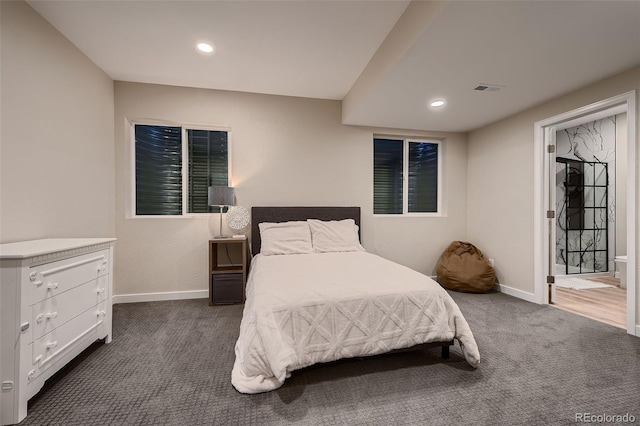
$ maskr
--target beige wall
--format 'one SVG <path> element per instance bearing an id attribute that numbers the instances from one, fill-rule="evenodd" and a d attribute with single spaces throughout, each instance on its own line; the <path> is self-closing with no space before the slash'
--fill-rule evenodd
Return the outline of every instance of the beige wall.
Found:
<path id="1" fill-rule="evenodd" d="M 0 209 L 0 242 L 7 242 L 48 237 L 106 237 L 115 235 L 114 203 L 113 88 L 112 80 L 23 1 L 1 1 L 1 84 Z"/>
<path id="2" fill-rule="evenodd" d="M 115 294 L 125 294 L 201 290 L 207 289 L 207 241 L 210 235 L 209 218 L 127 218 L 131 189 L 130 147 L 127 132 L 126 118 L 146 118 L 176 122 L 227 126 L 231 128 L 232 183 L 236 190 L 238 205 L 248 207 L 259 205 L 353 205 L 362 207 L 362 233 L 364 245 L 368 250 L 431 275 L 439 255 L 451 240 L 466 237 L 466 135 L 416 132 L 399 132 L 410 135 L 427 135 L 444 139 L 448 216 L 440 218 L 418 218 L 374 217 L 372 213 L 372 136 L 374 131 L 395 133 L 388 129 L 369 129 L 341 125 L 341 102 L 122 82 L 115 82 L 116 163 L 116 234 L 117 238 Z M 213 215 L 213 229 L 217 230 L 218 216 Z"/>
<path id="3" fill-rule="evenodd" d="M 494 258 L 499 279 L 502 284 L 527 293 L 534 293 L 533 270 L 534 247 L 533 242 L 534 229 L 533 216 L 534 186 L 534 123 L 577 108 L 633 90 L 640 91 L 640 67 L 605 80 L 472 132 L 468 136 L 468 239 L 480 245 L 488 256 Z"/>

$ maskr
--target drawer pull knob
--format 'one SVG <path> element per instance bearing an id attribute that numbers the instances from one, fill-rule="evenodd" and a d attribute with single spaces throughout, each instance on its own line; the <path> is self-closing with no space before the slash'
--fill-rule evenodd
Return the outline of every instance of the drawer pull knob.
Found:
<path id="1" fill-rule="evenodd" d="M 42 284 L 42 280 L 38 280 L 38 272 L 31 272 L 29 275 L 29 279 L 37 286 L 43 285 Z"/>
<path id="2" fill-rule="evenodd" d="M 99 288 L 95 291 L 99 294 L 100 294 L 104 293 L 106 289 L 104 288 Z"/>
<path id="3" fill-rule="evenodd" d="M 58 288 L 58 283 L 50 283 L 48 284 L 47 285 L 47 289 L 52 290 L 54 290 Z"/>
<path id="4" fill-rule="evenodd" d="M 49 313 L 46 316 L 47 320 L 51 319 L 55 319 L 57 317 L 58 313 L 57 311 Z"/>
<path id="5" fill-rule="evenodd" d="M 44 319 L 44 314 L 38 314 L 36 318 L 36 321 L 39 325 Z"/>
<path id="6" fill-rule="evenodd" d="M 96 312 L 96 315 L 99 317 L 104 317 L 106 315 L 106 311 L 104 310 L 100 310 Z"/>
<path id="7" fill-rule="evenodd" d="M 46 344 L 45 345 L 46 349 L 49 350 L 56 347 L 57 345 L 57 341 L 52 341 L 54 342 L 50 342 Z"/>

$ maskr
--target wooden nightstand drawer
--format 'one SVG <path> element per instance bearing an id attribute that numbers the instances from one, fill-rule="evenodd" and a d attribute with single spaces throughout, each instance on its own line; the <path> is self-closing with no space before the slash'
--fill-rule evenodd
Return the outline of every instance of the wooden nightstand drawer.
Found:
<path id="1" fill-rule="evenodd" d="M 212 276 L 211 303 L 216 304 L 226 304 L 243 303 L 243 275 L 240 273 L 214 273 Z"/>

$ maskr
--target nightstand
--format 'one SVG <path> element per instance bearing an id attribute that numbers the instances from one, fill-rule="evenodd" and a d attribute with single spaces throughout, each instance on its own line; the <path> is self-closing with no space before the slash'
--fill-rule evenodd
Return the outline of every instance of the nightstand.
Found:
<path id="1" fill-rule="evenodd" d="M 209 305 L 228 304 L 243 303 L 245 298 L 245 287 L 249 262 L 247 237 L 241 238 L 221 238 L 209 240 Z M 238 247 L 241 251 L 240 256 L 242 262 L 231 264 L 223 264 L 219 262 L 219 253 L 222 253 L 222 257 L 227 258 L 223 251 L 230 250 L 227 252 L 238 257 Z"/>

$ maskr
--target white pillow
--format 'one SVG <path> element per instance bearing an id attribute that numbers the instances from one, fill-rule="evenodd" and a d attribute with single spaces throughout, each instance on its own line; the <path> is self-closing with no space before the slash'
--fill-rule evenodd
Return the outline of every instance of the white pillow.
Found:
<path id="1" fill-rule="evenodd" d="M 260 252 L 264 255 L 279 255 L 309 253 L 313 253 L 310 229 L 307 221 L 288 221 L 290 222 L 273 223 L 265 222 L 259 224 L 260 235 L 261 239 L 261 248 Z"/>
<path id="2" fill-rule="evenodd" d="M 365 251 L 359 242 L 358 227 L 353 219 L 348 219 L 337 221 L 322 221 L 315 219 L 308 219 L 307 221 L 311 230 L 312 242 L 314 251 L 320 253 L 331 252 Z"/>

